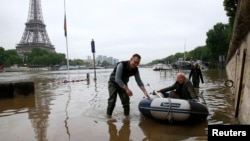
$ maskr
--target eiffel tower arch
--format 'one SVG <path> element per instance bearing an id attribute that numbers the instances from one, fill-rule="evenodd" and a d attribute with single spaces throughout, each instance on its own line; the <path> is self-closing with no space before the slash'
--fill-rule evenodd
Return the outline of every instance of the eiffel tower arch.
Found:
<path id="1" fill-rule="evenodd" d="M 46 26 L 43 21 L 43 17 L 42 13 L 41 4 L 40 0 L 30 0 L 29 6 L 29 10 L 27 22 L 25 24 L 26 26 L 20 42 L 16 47 L 17 53 L 22 56 L 25 54 L 23 53 L 29 52 L 34 48 L 39 48 L 44 49 L 48 51 L 55 52 L 55 48 L 54 47 L 51 43 L 48 35 L 46 31 Z"/>

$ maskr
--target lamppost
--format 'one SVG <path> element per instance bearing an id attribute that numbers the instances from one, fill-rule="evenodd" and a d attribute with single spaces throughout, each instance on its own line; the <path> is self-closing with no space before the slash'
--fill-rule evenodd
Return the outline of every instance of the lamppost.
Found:
<path id="1" fill-rule="evenodd" d="M 93 54 L 94 68 L 94 80 L 96 80 L 96 72 L 95 59 L 95 43 L 93 39 L 92 38 L 91 45 L 91 50 Z"/>

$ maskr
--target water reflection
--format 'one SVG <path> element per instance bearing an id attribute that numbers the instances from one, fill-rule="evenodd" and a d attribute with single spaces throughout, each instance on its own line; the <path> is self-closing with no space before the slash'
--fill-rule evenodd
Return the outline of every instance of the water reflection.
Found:
<path id="1" fill-rule="evenodd" d="M 94 80 L 94 91 L 95 89 L 94 93 L 90 94 L 94 96 L 92 98 L 89 102 L 89 103 L 93 109 L 94 108 L 97 107 L 100 103 L 100 98 L 101 98 L 98 93 L 99 93 L 97 89 L 97 80 Z"/>
<path id="2" fill-rule="evenodd" d="M 64 122 L 67 135 L 68 135 L 68 139 L 70 140 L 70 135 L 71 137 L 70 130 L 68 124 L 69 117 L 68 112 L 68 107 L 70 103 L 71 99 L 71 87 L 69 84 L 67 85 L 69 93 L 68 94 L 68 99 L 66 103 L 65 112 L 65 118 Z"/>
<path id="3" fill-rule="evenodd" d="M 218 70 L 214 69 L 216 70 L 210 70 L 203 73 L 203 75 L 205 79 L 206 84 L 201 89 L 205 90 L 205 94 L 204 96 L 207 102 L 207 104 L 209 108 L 209 113 L 210 113 L 208 117 L 209 124 L 234 124 L 238 123 L 237 119 L 234 118 L 234 97 L 229 88 L 225 86 L 225 80 L 227 80 L 227 78 L 226 71 L 222 70 Z"/>
<path id="4" fill-rule="evenodd" d="M 48 141 L 47 136 L 47 129 L 49 125 L 48 122 L 49 116 L 51 112 L 50 113 L 50 108 L 49 106 L 53 100 L 53 99 L 50 95 L 52 94 L 50 93 L 45 91 L 41 91 L 41 93 L 35 95 L 35 107 L 28 112 L 29 114 L 29 119 L 31 120 L 32 124 L 33 127 L 35 132 L 35 136 L 37 140 Z"/>
<path id="5" fill-rule="evenodd" d="M 157 121 L 150 119 L 141 119 L 141 120 L 138 126 L 140 127 L 142 131 L 145 136 L 142 140 L 143 141 L 165 141 L 169 140 L 173 141 L 188 140 L 197 140 L 201 141 L 204 140 L 204 141 L 208 139 L 206 138 L 207 130 L 206 132 L 207 122 L 198 122 L 194 124 L 195 123 L 175 123 L 171 124 Z M 201 130 L 196 130 L 198 129 L 203 129 Z"/>
<path id="6" fill-rule="evenodd" d="M 48 98 L 45 99 L 40 96 L 35 94 L 36 95 L 29 95 L 25 96 L 21 95 L 16 95 L 15 98 L 1 99 L 0 102 L 0 116 L 2 120 L 3 121 L 7 121 L 3 119 L 11 119 L 13 115 L 14 116 L 21 115 L 26 115 L 27 113 L 27 116 L 33 127 L 34 132 L 37 139 L 45 141 L 47 140 L 46 135 L 46 133 L 48 125 L 48 116 L 50 113 L 48 106 L 51 100 Z M 13 124 L 8 124 L 8 128 L 9 127 L 13 129 L 18 128 Z M 16 118 L 18 119 L 14 121 L 19 121 L 20 119 L 21 118 Z M 26 124 L 23 128 L 27 128 Z M 3 118 L 4 117 L 10 117 L 8 118 Z"/>
<path id="7" fill-rule="evenodd" d="M 10 99 L 0 99 L 0 140 L 39 140 L 43 141 L 60 140 L 124 140 L 128 141 L 133 139 L 145 141 L 180 140 L 206 140 L 206 132 L 207 124 L 216 124 L 220 123 L 227 124 L 234 124 L 236 121 L 234 117 L 234 107 L 233 96 L 228 88 L 223 85 L 226 78 L 226 73 L 219 70 L 215 70 L 203 71 L 204 82 L 197 91 L 202 91 L 209 109 L 209 114 L 207 122 L 192 125 L 176 124 L 165 124 L 149 119 L 140 119 L 138 108 L 138 103 L 143 96 L 134 79 L 131 79 L 129 85 L 135 94 L 131 98 L 131 118 L 128 123 L 121 120 L 123 115 L 123 109 L 121 104 L 117 101 L 116 115 L 114 117 L 117 121 L 108 123 L 105 117 L 108 94 L 108 80 L 111 70 L 98 70 L 97 75 L 97 80 L 93 82 L 92 77 L 93 73 L 90 73 L 90 82 L 83 81 L 77 82 L 63 83 L 63 81 L 69 79 L 67 72 L 60 71 L 56 72 L 24 73 L 3 73 L 0 80 L 11 80 L 23 78 L 35 81 L 35 95 L 24 96 L 20 96 Z M 175 80 L 175 72 L 155 72 L 147 68 L 143 68 L 140 72 L 145 85 L 149 82 L 153 89 L 165 87 L 172 84 Z M 78 80 L 90 72 L 86 71 L 70 71 L 71 80 Z M 147 88 L 151 93 L 151 88 Z M 24 127 L 26 136 L 24 136 Z"/>
<path id="8" fill-rule="evenodd" d="M 130 141 L 130 132 L 131 134 L 130 125 L 130 121 L 129 119 L 125 119 L 123 122 L 123 123 L 120 129 L 118 131 L 116 125 L 115 126 L 115 121 L 109 120 L 107 121 L 109 129 L 108 132 L 109 130 L 110 139 L 108 140 L 113 141 Z"/>
<path id="9" fill-rule="evenodd" d="M 34 109 L 35 105 L 35 95 L 31 95 L 25 96 L 21 95 L 17 95 L 18 99 L 13 98 L 15 99 L 10 98 L 6 99 L 0 99 L 0 117 L 10 116 L 13 115 L 22 113 L 26 113 L 32 109 Z"/>

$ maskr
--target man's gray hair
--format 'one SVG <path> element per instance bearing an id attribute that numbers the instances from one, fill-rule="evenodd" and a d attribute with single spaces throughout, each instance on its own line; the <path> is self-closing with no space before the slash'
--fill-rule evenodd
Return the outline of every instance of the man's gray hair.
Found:
<path id="1" fill-rule="evenodd" d="M 178 73 L 177 73 L 176 77 L 183 76 L 181 77 L 186 77 L 184 73 L 180 72 Z"/>

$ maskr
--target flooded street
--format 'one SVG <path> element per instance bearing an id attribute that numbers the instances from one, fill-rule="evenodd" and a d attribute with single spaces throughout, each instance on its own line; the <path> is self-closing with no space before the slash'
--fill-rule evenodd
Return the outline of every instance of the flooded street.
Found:
<path id="1" fill-rule="evenodd" d="M 98 69 L 96 74 L 97 80 L 94 82 L 94 70 L 74 70 L 68 71 L 34 72 L 8 72 L 0 73 L 0 81 L 31 80 L 35 82 L 35 94 L 27 96 L 18 95 L 14 98 L 6 99 L 0 99 L 0 140 L 21 141 L 53 141 L 57 140 L 64 141 L 78 141 L 82 140 L 101 141 L 162 141 L 170 140 L 177 141 L 183 140 L 187 141 L 198 140 L 207 140 L 207 124 L 233 124 L 237 123 L 234 117 L 234 97 L 229 88 L 225 87 L 224 82 L 227 77 L 225 71 L 217 70 L 211 70 L 203 71 L 204 84 L 200 84 L 199 92 L 203 91 L 203 95 L 207 103 L 209 110 L 209 114 L 207 121 L 195 123 L 173 124 L 162 123 L 158 121 L 141 116 L 138 107 L 139 101 L 143 98 L 143 94 L 137 85 L 133 77 L 131 77 L 128 85 L 134 93 L 130 100 L 131 103 L 130 118 L 126 119 L 123 115 L 123 108 L 118 97 L 116 105 L 113 114 L 113 119 L 109 121 L 106 117 L 106 111 L 108 95 L 108 79 L 112 69 Z M 150 83 L 150 87 L 146 86 L 147 91 L 152 93 L 152 88 L 156 90 L 171 85 L 175 80 L 176 71 L 165 71 L 167 72 L 154 71 L 150 68 L 140 68 L 141 78 L 145 85 Z M 87 72 L 90 74 L 90 82 L 85 81 Z M 65 80 L 72 80 L 68 83 L 63 83 Z M 190 72 L 185 72 L 187 77 Z"/>

